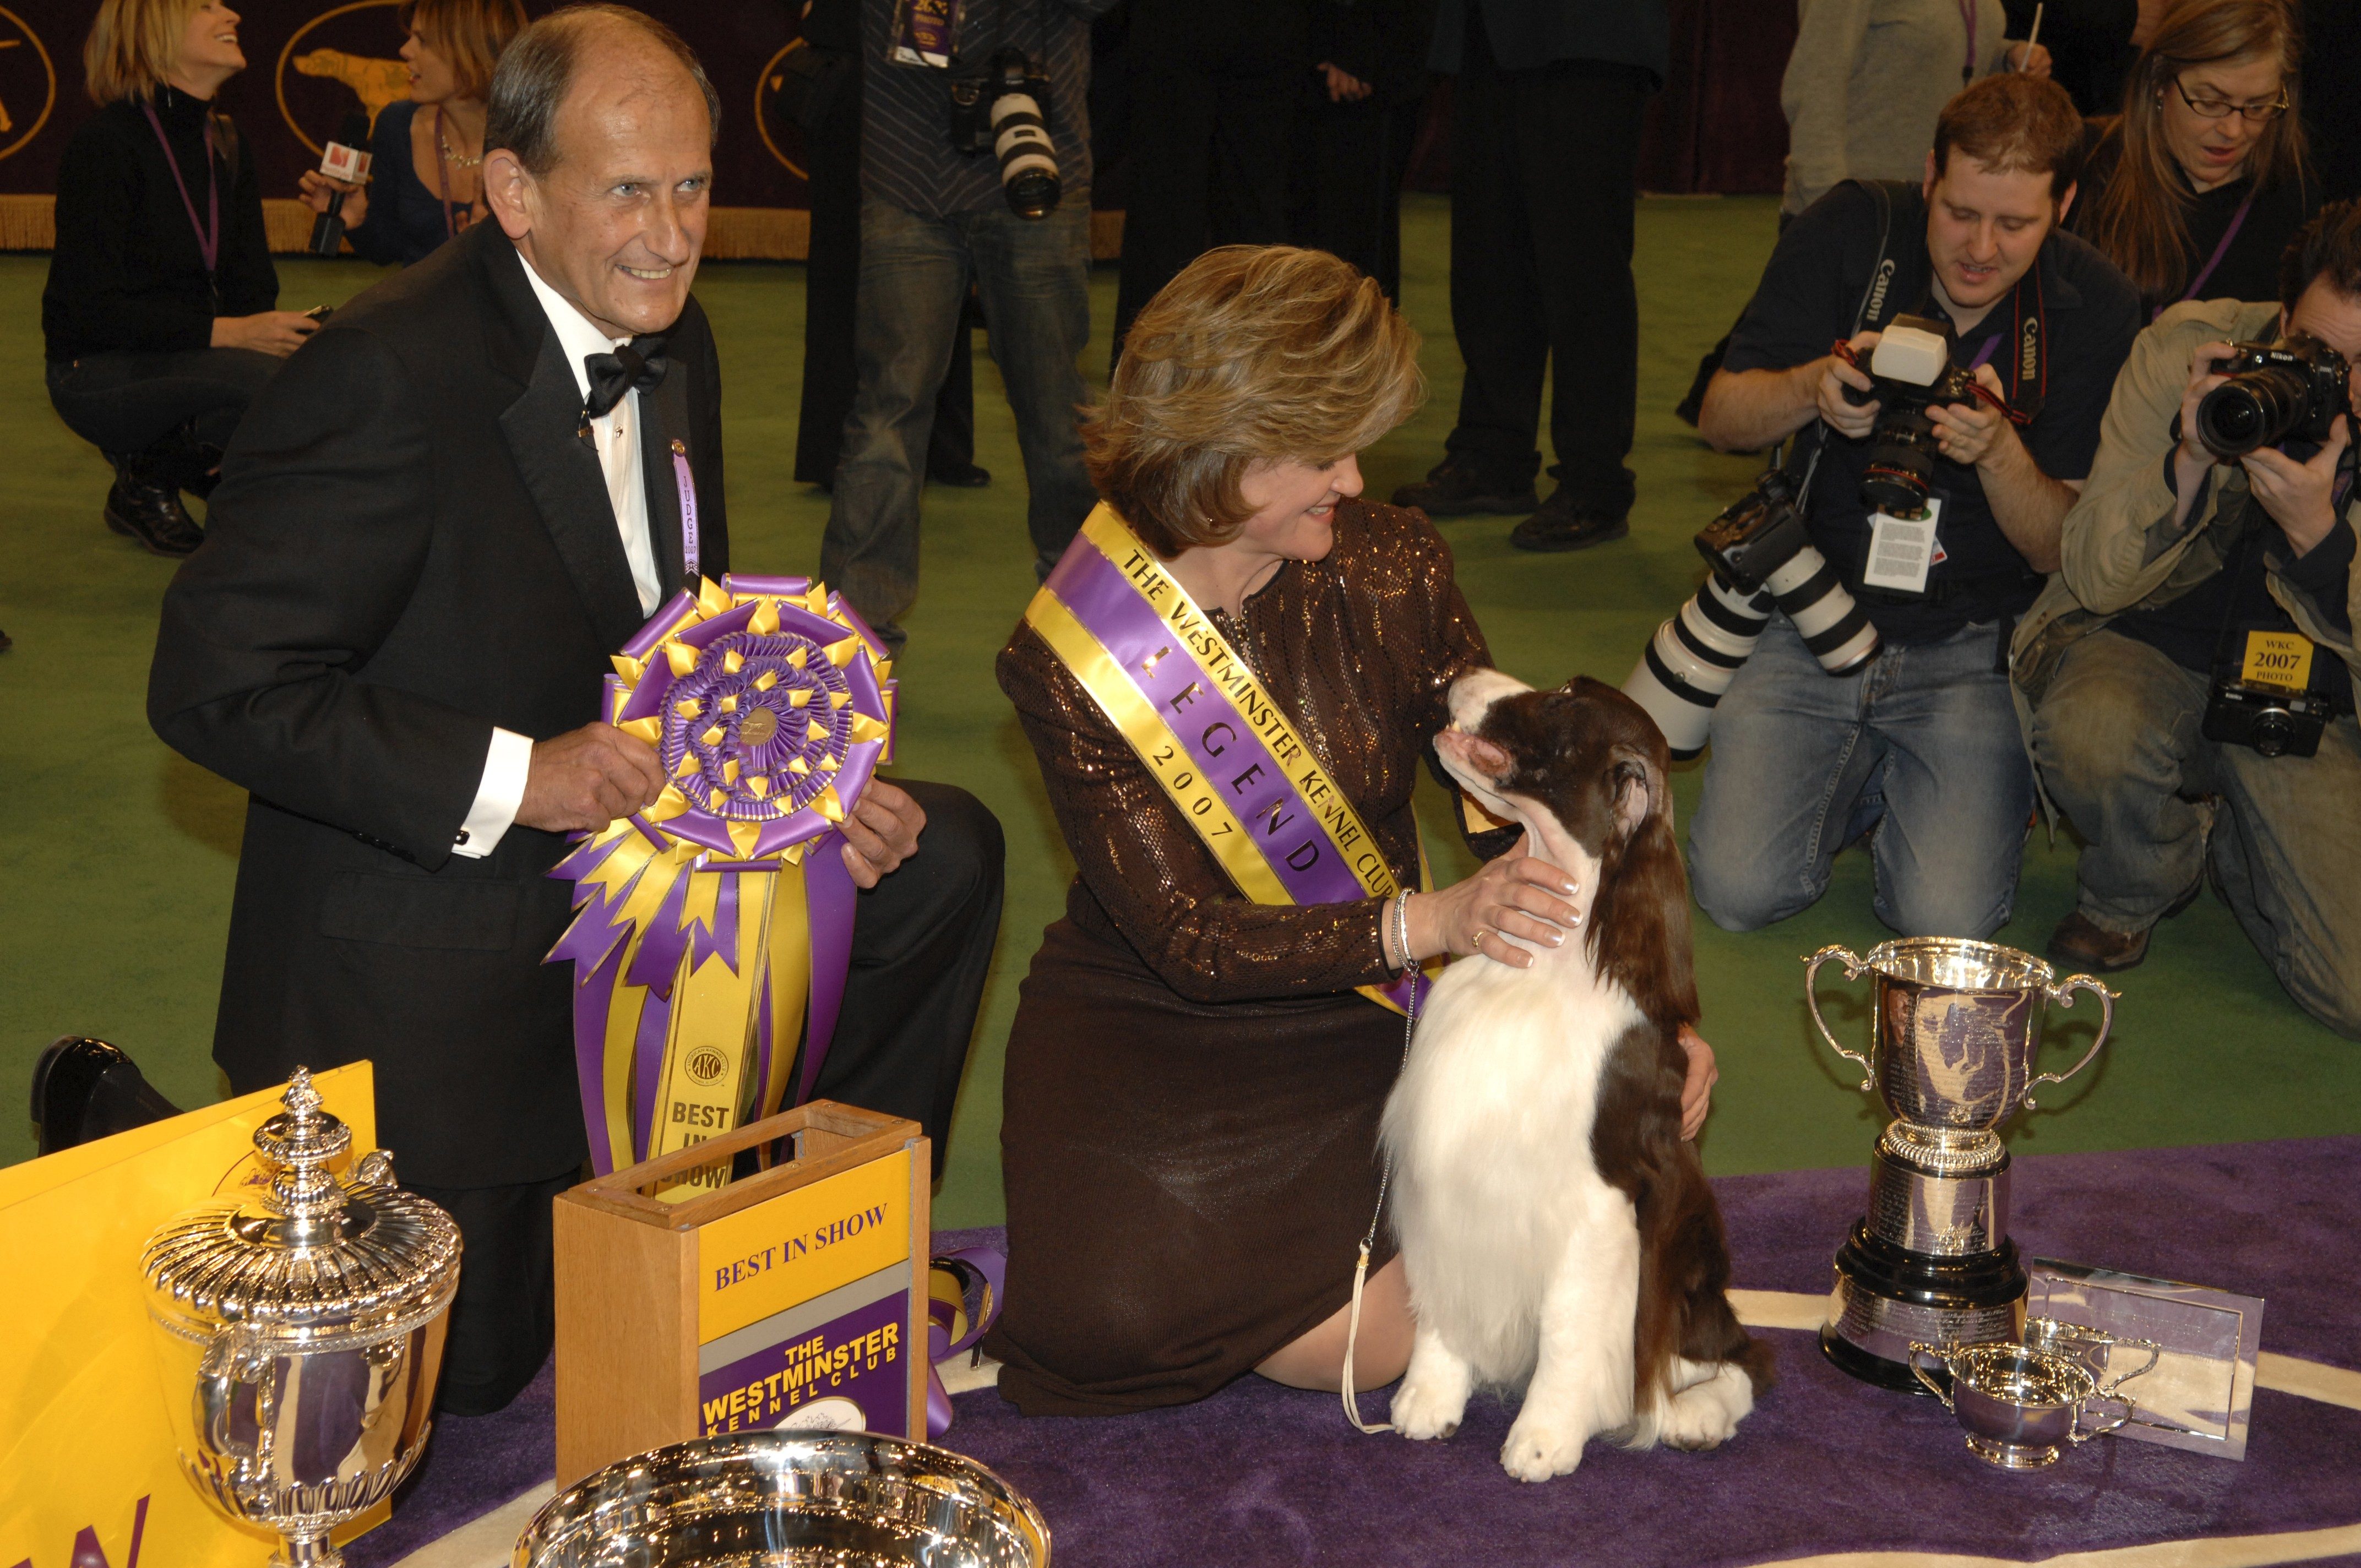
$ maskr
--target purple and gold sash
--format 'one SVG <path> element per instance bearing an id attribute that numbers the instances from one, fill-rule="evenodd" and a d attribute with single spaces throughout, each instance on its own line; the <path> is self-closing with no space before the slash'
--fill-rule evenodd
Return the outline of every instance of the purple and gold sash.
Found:
<path id="1" fill-rule="evenodd" d="M 1240 891 L 1256 904 L 1312 905 L 1392 897 L 1401 884 L 1351 803 L 1249 668 L 1159 560 L 1104 503 L 1095 509 L 1031 603 L 1024 617 L 1120 731 Z M 1384 986 L 1360 986 L 1362 993 L 1398 1012 L 1424 992 L 1426 977 L 1415 969 Z"/>
<path id="2" fill-rule="evenodd" d="M 804 1042 L 795 1102 L 809 1098 L 833 1033 L 849 965 L 855 888 L 840 855 L 840 824 L 891 751 L 895 685 L 883 647 L 847 605 L 808 578 L 730 576 L 675 596 L 614 660 L 604 705 L 609 722 L 655 746 L 667 782 L 654 805 L 589 836 L 550 873 L 574 882 L 577 916 L 548 957 L 576 964 L 575 1035 L 580 1088 L 593 1161 L 601 1173 L 699 1143 L 782 1107 L 799 1038 Z M 679 1200 L 723 1182 L 727 1168 L 696 1172 L 660 1196 Z M 684 517 L 694 563 L 694 512 L 684 474 Z"/>

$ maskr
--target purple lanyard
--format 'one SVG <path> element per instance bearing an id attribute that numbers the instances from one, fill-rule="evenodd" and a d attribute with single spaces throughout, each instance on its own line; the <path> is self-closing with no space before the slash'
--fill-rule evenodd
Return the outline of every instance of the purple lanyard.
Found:
<path id="1" fill-rule="evenodd" d="M 1971 81 L 1976 64 L 1976 41 L 1978 13 L 1977 0 L 1958 0 L 1958 7 L 1965 27 L 1966 42 L 1961 73 L 1963 85 Z"/>
<path id="2" fill-rule="evenodd" d="M 699 577 L 700 554 L 696 490 L 685 445 L 681 440 L 674 439 L 670 444 L 682 521 L 684 576 L 692 585 Z"/>
<path id="3" fill-rule="evenodd" d="M 209 120 L 203 136 L 208 185 L 207 222 L 199 223 L 193 201 L 160 121 L 151 103 L 143 102 L 142 108 L 160 145 L 190 219 L 209 279 L 216 270 L 219 251 L 220 224 L 216 171 L 212 155 L 212 139 Z"/>
<path id="4" fill-rule="evenodd" d="M 1995 333 L 1988 339 L 1971 362 L 1968 369 L 1971 372 L 1986 365 L 1993 357 L 2003 334 Z"/>
<path id="5" fill-rule="evenodd" d="M 2236 209 L 2231 221 L 2202 269 L 2196 274 L 2180 298 L 2183 302 L 2195 299 L 2224 258 L 2227 250 L 2238 234 L 2256 197 L 2257 186 L 2250 186 L 2250 190 Z M 2151 321 L 2160 316 L 2167 305 L 2159 304 L 2152 313 Z"/>

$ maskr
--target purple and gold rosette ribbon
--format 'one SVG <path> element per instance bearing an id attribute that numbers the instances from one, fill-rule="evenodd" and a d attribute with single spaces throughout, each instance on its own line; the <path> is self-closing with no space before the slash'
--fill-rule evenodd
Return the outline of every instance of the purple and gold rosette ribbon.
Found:
<path id="1" fill-rule="evenodd" d="M 666 781 L 656 803 L 586 838 L 550 874 L 574 881 L 577 917 L 548 957 L 576 965 L 574 1024 L 578 1074 L 592 1159 L 601 1173 L 701 1142 L 784 1106 L 801 1043 L 795 1103 L 809 1098 L 835 1028 L 848 969 L 856 889 L 840 854 L 842 822 L 891 751 L 896 685 L 883 645 L 842 598 L 807 578 L 732 575 L 675 596 L 614 659 L 604 707 L 611 723 L 655 747 Z M 709 1171 L 670 1195 L 684 1196 L 723 1179 Z"/>
<path id="2" fill-rule="evenodd" d="M 1028 607 L 1025 618 L 1122 734 L 1242 894 L 1257 904 L 1305 905 L 1391 897 L 1400 890 L 1396 875 L 1346 795 L 1249 667 L 1163 564 L 1109 507 L 1097 506 Z M 1428 976 L 1414 968 L 1387 983 L 1356 988 L 1395 1012 L 1423 997 Z"/>

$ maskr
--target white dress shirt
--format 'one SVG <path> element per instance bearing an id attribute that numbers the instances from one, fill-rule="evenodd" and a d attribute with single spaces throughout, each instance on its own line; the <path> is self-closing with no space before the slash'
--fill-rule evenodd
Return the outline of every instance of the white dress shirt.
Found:
<path id="1" fill-rule="evenodd" d="M 653 616 L 663 597 L 653 551 L 637 419 L 640 392 L 633 388 L 607 413 L 588 422 L 642 614 Z M 456 838 L 452 852 L 463 858 L 480 858 L 490 854 L 514 820 L 522 804 L 529 773 L 533 740 L 495 726 L 476 797 Z M 521 252 L 526 276 L 550 323 L 582 395 L 587 399 L 590 387 L 585 361 L 591 355 L 609 354 L 631 339 L 610 337 L 542 279 Z"/>

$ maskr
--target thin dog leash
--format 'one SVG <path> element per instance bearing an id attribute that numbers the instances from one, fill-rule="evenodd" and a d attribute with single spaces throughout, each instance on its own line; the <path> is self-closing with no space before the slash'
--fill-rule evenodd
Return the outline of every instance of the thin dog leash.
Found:
<path id="1" fill-rule="evenodd" d="M 1369 1261 L 1389 1187 L 1393 1160 L 1389 1151 L 1382 1167 L 1379 1192 L 1371 1221 L 1359 1245 L 1349 1311 L 1346 1348 L 1340 1380 L 1340 1398 L 1349 1422 L 1366 1435 L 1376 1435 L 1395 1430 L 1390 1422 L 1367 1423 L 1356 1405 L 1354 1373 L 1358 1328 Z M 1394 916 L 1398 949 L 1404 955 L 1406 968 L 1414 967 L 1408 938 L 1407 907 L 1409 894 L 1406 890 L 1395 902 Z M 1407 1069 L 1418 1015 L 1418 986 L 1407 987 L 1402 1068 Z"/>

